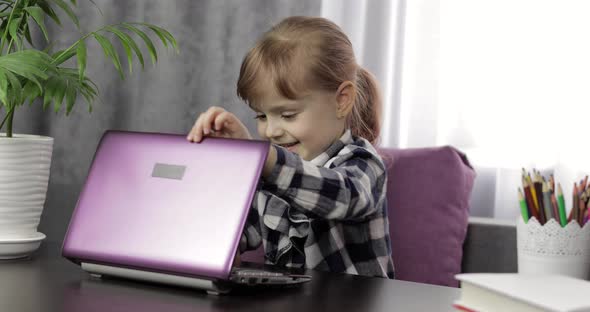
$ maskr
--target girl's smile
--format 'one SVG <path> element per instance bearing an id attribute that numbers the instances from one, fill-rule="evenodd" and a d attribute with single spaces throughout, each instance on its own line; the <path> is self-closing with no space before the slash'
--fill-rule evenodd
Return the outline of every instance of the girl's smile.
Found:
<path id="1" fill-rule="evenodd" d="M 288 143 L 274 143 L 280 146 L 285 148 L 291 152 L 296 153 L 297 145 L 298 147 L 299 142 L 297 141 L 298 142 Z"/>
<path id="2" fill-rule="evenodd" d="M 258 133 L 261 137 L 298 155 L 303 159 L 309 161 L 321 154 L 343 134 L 345 129 L 345 120 L 338 117 L 336 95 L 332 92 L 316 90 L 309 90 L 298 99 L 289 99 L 281 95 L 274 89 L 261 94 L 255 106 Z"/>

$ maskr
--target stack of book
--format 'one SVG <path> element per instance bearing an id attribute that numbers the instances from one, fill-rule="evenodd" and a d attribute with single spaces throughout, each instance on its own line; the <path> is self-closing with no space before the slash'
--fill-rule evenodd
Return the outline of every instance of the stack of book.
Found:
<path id="1" fill-rule="evenodd" d="M 590 299 L 584 295 L 590 293 L 590 282 L 561 275 L 533 275 L 505 273 L 499 274 L 478 273 L 460 274 L 455 277 L 461 282 L 461 298 L 453 304 L 458 311 L 474 312 L 497 311 L 516 311 L 531 312 L 544 311 L 575 312 L 590 311 Z"/>

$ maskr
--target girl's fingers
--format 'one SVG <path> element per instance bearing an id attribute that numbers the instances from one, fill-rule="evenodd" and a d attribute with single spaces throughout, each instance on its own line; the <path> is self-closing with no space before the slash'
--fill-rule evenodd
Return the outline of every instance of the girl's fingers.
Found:
<path id="1" fill-rule="evenodd" d="M 227 111 L 219 107 L 210 107 L 204 115 L 203 126 L 202 130 L 204 135 L 208 135 L 212 133 L 212 125 L 214 128 L 214 121 L 216 120 L 217 116 Z"/>
<path id="2" fill-rule="evenodd" d="M 216 131 L 223 131 L 221 130 L 229 131 L 233 130 L 227 127 L 230 125 L 233 115 L 226 111 L 221 113 L 215 118 L 214 125 L 215 132 Z"/>
<path id="3" fill-rule="evenodd" d="M 211 127 L 216 127 L 214 123 L 218 116 L 226 112 L 223 108 L 217 107 L 211 107 L 205 112 L 200 114 L 192 129 L 187 137 L 188 140 L 194 142 L 200 142 L 204 136 L 213 135 L 217 135 Z"/>
<path id="4" fill-rule="evenodd" d="M 206 114 L 205 112 L 203 119 L 201 123 L 201 134 L 205 136 L 208 135 L 209 135 L 211 127 L 211 118 L 209 112 L 207 112 Z"/>
<path id="5" fill-rule="evenodd" d="M 191 141 L 191 142 L 195 141 L 196 130 L 196 126 L 197 122 L 195 122 L 195 123 L 189 132 L 189 134 L 187 136 L 187 140 Z"/>
<path id="6" fill-rule="evenodd" d="M 214 127 L 217 130 L 224 132 L 225 135 L 232 138 L 245 139 L 252 139 L 246 127 L 242 123 L 235 115 L 227 111 L 222 113 L 216 118 Z"/>
<path id="7" fill-rule="evenodd" d="M 194 142 L 199 142 L 201 141 L 203 132 L 202 127 L 204 117 L 203 115 L 205 114 L 201 114 L 195 123 L 195 124 L 189 135 L 189 140 L 193 141 Z"/>
<path id="8" fill-rule="evenodd" d="M 219 107 L 212 107 L 200 115 L 188 135 L 187 140 L 194 142 L 201 142 L 204 136 L 224 137 L 240 139 L 250 139 L 251 137 L 247 129 L 246 128 L 235 115 Z"/>

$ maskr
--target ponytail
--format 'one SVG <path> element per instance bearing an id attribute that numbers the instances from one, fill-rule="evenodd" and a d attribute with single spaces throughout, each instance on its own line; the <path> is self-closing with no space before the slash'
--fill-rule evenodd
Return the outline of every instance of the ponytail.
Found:
<path id="1" fill-rule="evenodd" d="M 378 142 L 381 126 L 380 122 L 381 116 L 381 99 L 378 85 L 375 78 L 370 72 L 359 66 L 356 79 L 356 96 L 353 108 L 348 119 L 348 125 L 351 130 L 353 135 L 365 138 L 375 146 Z"/>

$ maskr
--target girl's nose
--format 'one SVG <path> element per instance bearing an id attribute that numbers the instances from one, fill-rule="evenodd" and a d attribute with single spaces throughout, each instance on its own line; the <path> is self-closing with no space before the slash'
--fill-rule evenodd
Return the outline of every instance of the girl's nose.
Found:
<path id="1" fill-rule="evenodd" d="M 283 135 L 283 131 L 279 124 L 276 122 L 270 121 L 270 119 L 267 123 L 266 128 L 266 136 L 269 138 L 274 138 L 279 137 Z"/>

